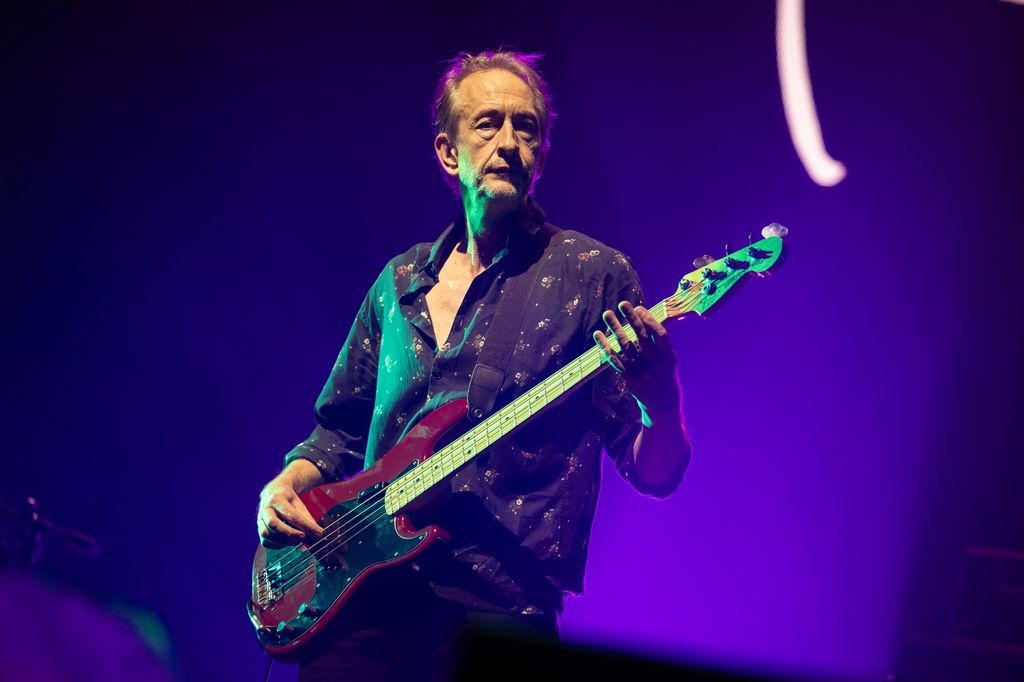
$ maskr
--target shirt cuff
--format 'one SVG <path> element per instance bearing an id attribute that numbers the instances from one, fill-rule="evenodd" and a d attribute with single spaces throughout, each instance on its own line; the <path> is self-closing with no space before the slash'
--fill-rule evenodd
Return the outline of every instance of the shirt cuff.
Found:
<path id="1" fill-rule="evenodd" d="M 621 474 L 634 489 L 640 494 L 660 500 L 664 500 L 673 494 L 680 487 L 688 465 L 688 460 L 683 460 L 678 463 L 676 468 L 665 481 L 655 484 L 649 483 L 637 472 L 630 452 L 630 462 L 622 468 Z"/>
<path id="2" fill-rule="evenodd" d="M 285 467 L 295 460 L 302 459 L 309 461 L 319 470 L 326 482 L 334 482 L 343 478 L 344 470 L 341 458 L 337 455 L 327 453 L 313 446 L 302 443 L 298 445 L 285 455 L 284 462 Z"/>

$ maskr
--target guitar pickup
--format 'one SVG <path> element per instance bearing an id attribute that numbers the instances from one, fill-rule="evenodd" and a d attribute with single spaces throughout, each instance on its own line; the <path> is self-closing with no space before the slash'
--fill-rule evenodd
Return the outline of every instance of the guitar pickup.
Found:
<path id="1" fill-rule="evenodd" d="M 382 490 L 384 486 L 383 482 L 379 482 L 369 487 L 360 492 L 357 498 L 360 503 L 366 502 L 369 498 L 374 496 Z"/>

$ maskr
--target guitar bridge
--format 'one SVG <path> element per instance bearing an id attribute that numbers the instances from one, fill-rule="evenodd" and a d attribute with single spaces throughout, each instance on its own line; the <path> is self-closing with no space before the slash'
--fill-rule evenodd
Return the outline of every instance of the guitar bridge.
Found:
<path id="1" fill-rule="evenodd" d="M 256 583 L 254 592 L 256 604 L 262 608 L 268 608 L 277 602 L 283 594 L 283 589 L 280 563 L 275 563 L 256 574 Z"/>

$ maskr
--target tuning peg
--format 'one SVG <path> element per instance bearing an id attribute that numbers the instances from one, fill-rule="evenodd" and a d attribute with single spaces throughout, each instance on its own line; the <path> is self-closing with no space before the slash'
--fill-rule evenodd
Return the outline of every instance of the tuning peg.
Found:
<path id="1" fill-rule="evenodd" d="M 748 246 L 752 245 L 753 241 L 753 237 L 752 233 L 748 233 L 747 238 L 748 242 Z"/>
<path id="2" fill-rule="evenodd" d="M 761 233 L 764 238 L 776 237 L 783 238 L 787 236 L 788 232 L 788 228 L 778 223 L 773 222 L 762 229 Z"/>
<path id="3" fill-rule="evenodd" d="M 724 247 L 725 255 L 725 257 L 729 255 L 731 251 L 731 247 L 729 243 L 727 242 Z"/>
<path id="4" fill-rule="evenodd" d="M 696 268 L 701 268 L 711 263 L 715 260 L 712 256 L 708 255 L 703 255 L 693 260 L 693 266 Z"/>

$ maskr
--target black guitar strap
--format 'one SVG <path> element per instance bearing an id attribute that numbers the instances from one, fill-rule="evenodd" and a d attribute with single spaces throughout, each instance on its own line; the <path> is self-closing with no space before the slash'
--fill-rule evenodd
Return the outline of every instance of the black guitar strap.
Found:
<path id="1" fill-rule="evenodd" d="M 519 331 L 522 327 L 531 293 L 534 289 L 544 262 L 543 253 L 550 242 L 550 236 L 559 229 L 544 223 L 535 256 L 535 260 L 526 270 L 511 276 L 504 283 L 499 303 L 487 331 L 485 342 L 471 376 L 467 398 L 469 409 L 469 417 L 472 422 L 478 422 L 491 413 L 503 382 Z"/>

